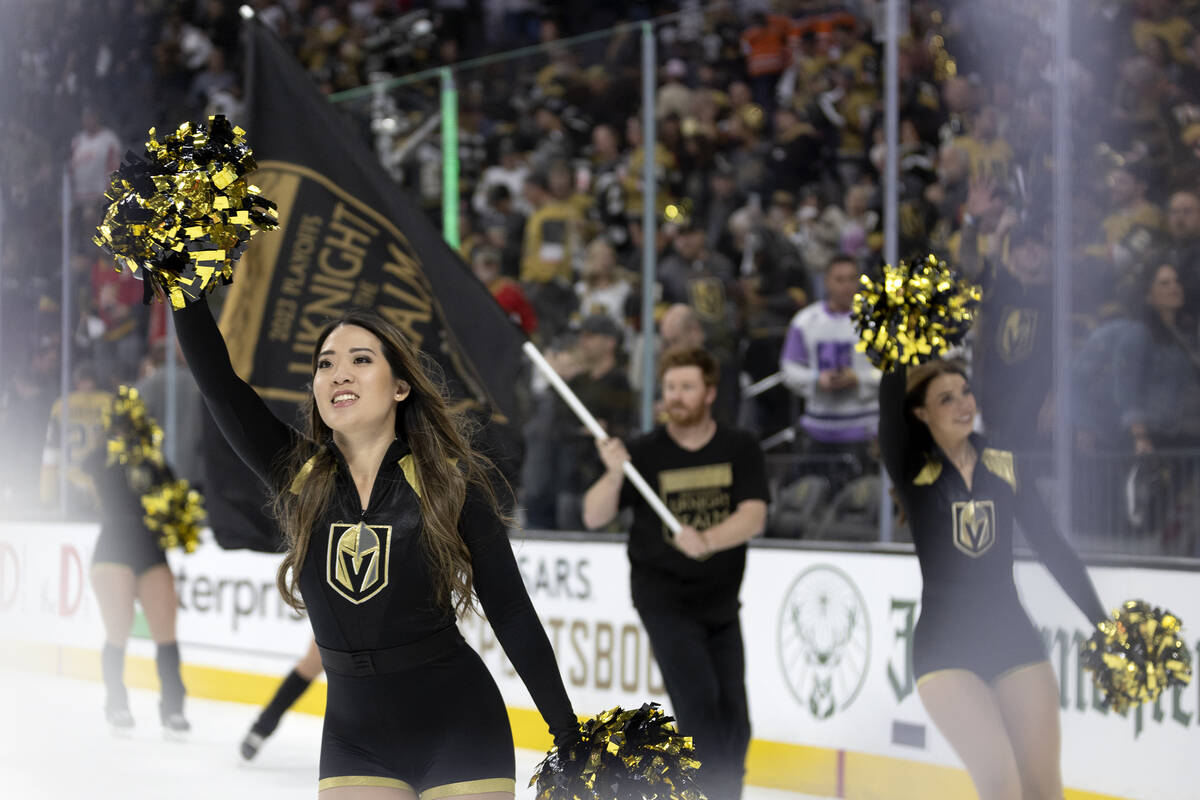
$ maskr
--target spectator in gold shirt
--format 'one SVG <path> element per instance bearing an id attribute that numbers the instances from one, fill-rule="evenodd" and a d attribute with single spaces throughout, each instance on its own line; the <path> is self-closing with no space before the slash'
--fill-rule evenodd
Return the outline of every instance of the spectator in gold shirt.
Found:
<path id="1" fill-rule="evenodd" d="M 974 116 L 969 134 L 955 139 L 953 143 L 968 154 L 970 162 L 970 175 L 972 179 L 986 178 L 1002 183 L 1007 181 L 1013 157 L 1013 150 L 1007 141 L 999 134 L 999 117 L 995 107 L 988 105 L 980 108 Z"/>
<path id="2" fill-rule="evenodd" d="M 1135 165 L 1118 166 L 1110 171 L 1106 179 L 1112 211 L 1103 219 L 1102 228 L 1107 246 L 1111 249 L 1120 242 L 1135 228 L 1139 226 L 1154 230 L 1163 230 L 1165 221 L 1162 212 L 1157 206 L 1146 199 L 1147 179 Z"/>

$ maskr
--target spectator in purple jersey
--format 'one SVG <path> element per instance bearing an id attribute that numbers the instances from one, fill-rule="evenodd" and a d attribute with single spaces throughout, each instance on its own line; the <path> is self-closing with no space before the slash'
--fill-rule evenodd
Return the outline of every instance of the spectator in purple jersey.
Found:
<path id="1" fill-rule="evenodd" d="M 865 463 L 868 446 L 876 434 L 879 410 L 877 396 L 880 374 L 855 347 L 859 337 L 851 320 L 850 311 L 861 273 L 854 257 L 843 254 L 832 258 L 824 273 L 825 299 L 801 309 L 791 320 L 781 355 L 780 366 L 786 385 L 806 402 L 799 424 L 806 435 L 806 449 L 812 453 L 832 456 L 848 453 L 856 457 L 860 465 Z"/>

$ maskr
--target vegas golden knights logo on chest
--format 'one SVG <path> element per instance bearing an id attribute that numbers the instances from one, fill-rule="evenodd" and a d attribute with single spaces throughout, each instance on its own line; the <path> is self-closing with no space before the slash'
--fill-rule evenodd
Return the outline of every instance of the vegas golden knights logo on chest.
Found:
<path id="1" fill-rule="evenodd" d="M 1038 315 L 1037 309 L 1005 307 L 1001 316 L 1001 324 L 998 332 L 997 343 L 1000 355 L 1005 363 L 1012 364 L 1023 361 L 1031 355 L 1037 335 Z"/>
<path id="2" fill-rule="evenodd" d="M 952 506 L 954 543 L 957 548 L 968 556 L 975 557 L 981 556 L 991 548 L 995 541 L 995 530 L 996 518 L 994 502 L 990 500 L 972 501 L 965 502 L 954 502 Z"/>
<path id="3" fill-rule="evenodd" d="M 361 604 L 372 598 L 388 585 L 388 580 L 392 526 L 372 526 L 360 522 L 356 524 L 339 523 L 331 524 L 327 552 L 326 579 L 329 586 L 347 600 L 355 604 Z"/>
<path id="4" fill-rule="evenodd" d="M 722 319 L 725 313 L 725 298 L 723 286 L 718 280 L 708 278 L 692 280 L 688 286 L 689 299 L 696 313 L 705 321 L 716 321 Z"/>

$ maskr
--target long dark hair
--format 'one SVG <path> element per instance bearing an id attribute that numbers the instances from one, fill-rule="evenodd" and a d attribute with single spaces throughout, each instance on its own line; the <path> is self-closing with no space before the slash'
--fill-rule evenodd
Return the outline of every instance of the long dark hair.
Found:
<path id="1" fill-rule="evenodd" d="M 969 381 L 965 365 L 961 361 L 938 358 L 928 361 L 916 367 L 909 367 L 906 378 L 904 409 L 910 433 L 910 447 L 927 452 L 932 449 L 933 441 L 928 426 L 913 414 L 915 409 L 925 404 L 929 388 L 935 378 L 948 374 L 956 374 Z"/>
<path id="2" fill-rule="evenodd" d="M 1179 337 L 1177 332 L 1172 331 L 1162 318 L 1158 311 L 1150 305 L 1149 295 L 1162 269 L 1169 268 L 1173 270 L 1178 281 L 1181 277 L 1180 270 L 1173 262 L 1161 256 L 1144 263 L 1136 283 L 1136 294 L 1128 300 L 1130 306 L 1134 311 L 1134 316 L 1144 324 L 1155 342 L 1162 344 L 1176 342 Z M 1177 326 L 1181 322 L 1185 312 L 1181 309 L 1177 315 Z"/>
<path id="3" fill-rule="evenodd" d="M 341 325 L 355 325 L 377 336 L 394 377 L 408 382 L 411 392 L 396 408 L 395 435 L 406 439 L 417 467 L 422 524 L 421 542 L 431 572 L 437 604 L 457 613 L 473 606 L 473 573 L 469 551 L 458 530 L 458 521 L 469 488 L 476 488 L 504 523 L 513 522 L 499 507 L 494 481 L 502 481 L 491 462 L 470 446 L 475 427 L 463 413 L 448 406 L 439 366 L 417 349 L 399 329 L 372 311 L 351 310 L 321 330 L 313 350 L 312 375 L 316 373 L 318 357 L 328 336 Z M 312 530 L 332 500 L 336 462 L 331 443 L 333 432 L 321 418 L 311 391 L 302 405 L 305 438 L 298 440 L 285 459 L 273 505 L 287 544 L 287 552 L 277 572 L 277 585 L 286 602 L 298 611 L 304 607 L 298 592 L 299 571 L 308 551 Z"/>

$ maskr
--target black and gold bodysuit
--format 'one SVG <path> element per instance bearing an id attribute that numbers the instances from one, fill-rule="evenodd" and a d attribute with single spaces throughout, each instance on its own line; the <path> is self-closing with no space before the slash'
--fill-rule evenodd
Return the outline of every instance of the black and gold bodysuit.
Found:
<path id="1" fill-rule="evenodd" d="M 148 462 L 134 466 L 107 465 L 107 444 L 102 440 L 84 460 L 83 468 L 92 478 L 97 494 L 101 516 L 101 529 L 93 551 L 92 564 L 112 564 L 126 566 L 137 576 L 158 565 L 167 565 L 167 560 L 156 535 L 146 527 L 141 497 L 153 486 L 172 474 L 165 466 L 157 466 Z"/>
<path id="2" fill-rule="evenodd" d="M 925 435 L 929 448 L 921 446 L 904 410 L 905 368 L 899 367 L 881 380 L 879 440 L 882 458 L 908 516 L 923 581 L 921 612 L 914 634 L 913 667 L 918 679 L 944 669 L 967 669 L 989 683 L 1018 668 L 1046 659 L 1043 642 L 1019 601 L 1013 578 L 1013 522 L 1018 520 L 1027 539 L 1063 589 L 1091 622 L 1098 622 L 1106 616 L 1083 562 L 1059 533 L 1038 490 L 1028 482 L 1023 483 L 1013 453 L 989 447 L 983 436 L 970 435 L 978 456 L 970 488 L 942 451 Z"/>
<path id="3" fill-rule="evenodd" d="M 328 441 L 338 464 L 332 501 L 313 530 L 298 583 L 327 672 L 328 690 L 320 763 L 320 789 L 358 785 L 407 788 L 427 800 L 481 792 L 514 790 L 514 750 L 506 709 L 497 687 L 480 658 L 459 635 L 453 612 L 438 606 L 421 544 L 420 488 L 406 442 L 399 436 L 385 455 L 365 509 L 338 448 Z M 550 645 L 526 592 L 502 522 L 473 491 L 459 519 L 459 530 L 469 550 L 474 574 L 474 589 L 498 639 L 554 734 L 571 731 L 577 723 Z M 276 469 L 301 434 L 275 417 L 254 391 L 233 372 L 223 339 L 204 302 L 174 313 L 179 339 L 205 401 L 227 440 L 258 476 L 276 490 L 294 485 Z"/>

